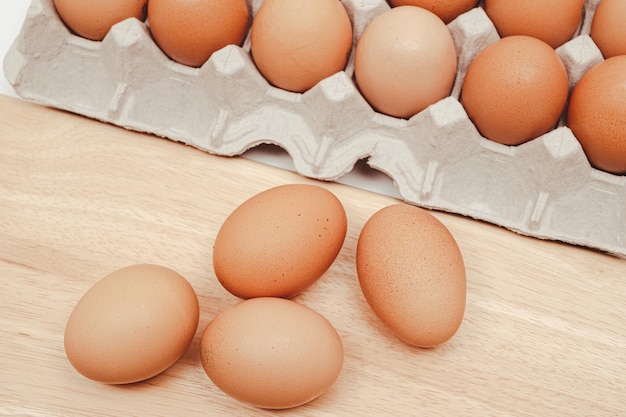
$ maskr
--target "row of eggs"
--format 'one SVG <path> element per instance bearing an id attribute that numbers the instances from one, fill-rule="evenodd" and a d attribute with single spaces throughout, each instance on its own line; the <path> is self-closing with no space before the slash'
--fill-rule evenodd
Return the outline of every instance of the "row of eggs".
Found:
<path id="1" fill-rule="evenodd" d="M 96 41 L 102 40 L 113 24 L 130 17 L 144 20 L 148 17 L 157 42 L 170 57 L 186 65 L 201 66 L 214 51 L 228 44 L 241 44 L 247 32 L 251 18 L 247 3 L 243 0 L 228 1 L 216 0 L 201 2 L 182 2 L 178 0 L 151 0 L 150 6 L 147 0 L 96 2 L 86 4 L 77 0 L 54 0 L 55 6 L 64 22 L 78 35 Z M 526 35 L 538 38 L 556 48 L 572 38 L 583 20 L 584 0 L 567 0 L 544 2 L 537 0 L 522 2 L 507 0 L 484 0 L 484 9 L 501 37 L 516 35 Z M 322 25 L 336 41 L 352 29 L 346 25 L 347 13 L 333 1 L 310 3 L 303 1 L 288 2 L 270 0 L 261 10 L 267 9 L 257 23 L 253 23 L 253 30 L 271 31 L 265 27 L 269 25 L 284 32 L 289 25 L 292 34 L 298 35 L 295 27 L 303 31 L 309 28 L 311 37 Z M 595 11 L 591 27 L 591 36 L 606 58 L 626 54 L 624 17 L 626 12 L 626 4 L 621 0 L 602 0 Z M 392 7 L 408 5 L 420 7 L 432 12 L 446 24 L 478 5 L 481 1 L 471 0 L 440 1 L 436 0 L 388 0 Z M 288 38 L 285 43 L 296 43 L 298 39 Z M 316 42 L 323 41 L 317 36 Z"/>
<path id="2" fill-rule="evenodd" d="M 317 185 L 289 184 L 266 190 L 244 201 L 225 219 L 214 240 L 212 262 L 216 277 L 223 288 L 242 300 L 219 312 L 209 321 L 201 337 L 199 359 L 206 373 L 216 386 L 234 398 L 257 407 L 275 409 L 292 408 L 306 403 L 326 392 L 339 376 L 344 361 L 344 347 L 338 331 L 322 314 L 292 299 L 312 285 L 326 273 L 340 252 L 347 232 L 347 214 L 340 200 L 330 191 Z M 191 283 L 175 271 L 163 266 L 138 264 L 114 271 L 93 285 L 76 304 L 67 321 L 64 338 L 65 352 L 73 367 L 89 379 L 110 384 L 122 384 L 142 381 L 163 372 L 183 355 L 194 338 L 199 322 L 200 304 Z M 395 204 L 380 209 L 363 225 L 356 248 L 356 270 L 363 296 L 377 317 L 400 339 L 412 346 L 435 347 L 448 341 L 457 331 L 463 319 L 466 302 L 466 272 L 461 252 L 453 236 L 443 224 L 427 211 L 411 205 Z"/>
<path id="3" fill-rule="evenodd" d="M 470 64 L 461 91 L 461 100 L 469 118 L 483 136 L 501 144 L 515 146 L 536 138 L 550 130 L 566 115 L 566 123 L 579 141 L 590 162 L 595 168 L 617 175 L 626 174 L 626 57 L 626 44 L 621 40 L 626 27 L 626 0 L 602 0 L 596 9 L 591 27 L 591 36 L 607 59 L 583 77 L 570 96 L 568 73 L 554 49 L 573 37 L 583 19 L 583 0 L 551 2 L 521 2 L 486 0 L 483 7 L 502 37 L 479 53 Z M 259 72 L 274 86 L 292 92 L 304 92 L 331 75 L 344 69 L 353 50 L 353 33 L 350 16 L 342 3 L 336 0 L 265 0 L 252 19 L 247 0 L 215 0 L 203 2 L 181 2 L 177 0 L 139 0 L 85 5 L 78 0 L 55 0 L 55 6 L 61 18 L 75 33 L 88 39 L 102 40 L 113 24 L 128 17 L 146 19 L 155 42 L 171 59 L 185 65 L 199 67 L 217 50 L 229 44 L 241 45 L 250 30 L 250 53 Z M 376 111 L 393 117 L 409 118 L 450 94 L 457 72 L 457 51 L 446 23 L 478 5 L 476 1 L 443 2 L 419 0 L 393 0 L 391 9 L 381 14 L 368 24 L 354 47 L 354 81 L 362 95 Z"/>

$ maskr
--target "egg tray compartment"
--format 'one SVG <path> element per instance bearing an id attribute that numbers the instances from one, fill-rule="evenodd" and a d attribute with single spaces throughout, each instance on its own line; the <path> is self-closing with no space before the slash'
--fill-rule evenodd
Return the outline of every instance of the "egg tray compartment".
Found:
<path id="1" fill-rule="evenodd" d="M 498 144 L 482 137 L 468 117 L 458 98 L 467 66 L 478 52 L 500 37 L 482 7 L 476 7 L 448 24 L 457 48 L 459 68 L 451 95 L 407 120 L 376 113 L 361 96 L 353 80 L 353 53 L 345 70 L 325 79 L 306 93 L 292 93 L 271 86 L 256 69 L 249 53 L 249 36 L 242 46 L 229 45 L 217 52 L 200 68 L 186 67 L 167 58 L 152 40 L 146 23 L 131 18 L 116 24 L 102 42 L 91 41 L 72 34 L 58 17 L 51 0 L 32 0 L 20 34 L 11 46 L 4 63 L 5 75 L 19 96 L 41 104 L 65 110 L 136 131 L 147 132 L 223 156 L 236 156 L 262 143 L 276 144 L 288 152 L 299 174 L 321 180 L 336 180 L 353 169 L 357 160 L 366 160 L 369 166 L 390 176 L 404 201 L 427 208 L 448 211 L 500 225 L 521 234 L 585 246 L 626 258 L 626 176 L 613 175 L 592 168 L 573 134 L 563 123 L 539 138 L 515 147 Z M 585 3 L 585 16 L 575 37 L 557 50 L 567 67 L 571 89 L 588 68 L 602 60 L 602 55 L 589 36 L 590 22 L 598 0 Z M 384 0 L 342 0 L 353 23 L 355 44 L 368 22 L 390 7 Z M 254 14 L 263 0 L 248 0 Z"/>

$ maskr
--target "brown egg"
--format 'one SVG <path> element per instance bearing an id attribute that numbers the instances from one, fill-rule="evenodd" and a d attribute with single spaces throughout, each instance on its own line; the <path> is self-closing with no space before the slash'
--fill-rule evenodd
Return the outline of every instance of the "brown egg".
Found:
<path id="1" fill-rule="evenodd" d="M 356 255 L 357 272 L 363 295 L 374 312 L 391 331 L 407 343 L 420 347 L 434 347 L 447 341 L 458 331 L 464 315 L 466 302 L 466 274 L 463 258 L 455 239 L 446 227 L 430 213 L 417 207 L 403 204 L 396 204 L 384 208 L 375 213 L 365 224 L 359 237 Z"/>
<path id="2" fill-rule="evenodd" d="M 352 46 L 352 28 L 349 16 L 341 1 L 335 0 L 265 0 L 254 17 L 251 29 L 251 54 L 258 69 L 268 82 L 281 89 L 300 93 L 308 90 L 321 81 L 345 68 Z"/>
<path id="3" fill-rule="evenodd" d="M 442 19 L 446 24 L 450 22 L 460 15 L 468 11 L 477 6 L 478 2 L 477 0 L 408 0 L 391 0 L 390 4 L 394 7 L 406 5 L 421 7 L 432 12 Z"/>
<path id="4" fill-rule="evenodd" d="M 365 29 L 357 44 L 355 54 L 355 80 L 363 96 L 375 110 L 394 117 L 408 118 L 449 95 L 456 75 L 457 63 L 456 49 L 450 32 L 441 19 L 431 12 L 415 6 L 399 6 L 384 12 L 374 19 Z"/>
<path id="5" fill-rule="evenodd" d="M 572 38 L 581 22 L 584 3 L 584 0 L 553 0 L 549 1 L 543 0 L 485 0 L 484 5 L 485 11 L 493 23 L 501 37 L 516 35 L 523 35 L 535 37 L 547 43 L 552 47 L 556 48 Z"/>
<path id="6" fill-rule="evenodd" d="M 216 237 L 213 249 L 213 265 L 218 280 L 231 293 L 241 298 L 268 296 L 289 298 L 295 296 L 321 277 L 334 261 L 342 246 L 347 230 L 347 218 L 343 206 L 336 196 L 324 188 L 315 185 L 291 184 L 276 187 L 263 191 L 243 203 L 232 212 L 224 222 Z"/>
<path id="7" fill-rule="evenodd" d="M 159 374 L 177 361 L 185 351 L 195 335 L 199 318 L 199 306 L 197 297 L 192 287 L 186 279 L 171 269 L 156 265 L 134 265 L 117 270 L 104 277 L 86 292 L 73 309 L 66 325 L 64 336 L 65 351 L 69 361 L 78 372 L 89 379 L 109 384 L 123 384 L 141 381 Z"/>
<path id="8" fill-rule="evenodd" d="M 591 164 L 601 170 L 616 174 L 626 174 L 626 55 L 620 55 L 608 59 L 594 66 L 584 75 L 573 89 L 568 107 L 567 124 L 579 141 Z"/>
<path id="9" fill-rule="evenodd" d="M 330 322 L 316 311 L 290 300 L 262 297 L 243 301 L 221 312 L 207 326 L 200 343 L 200 358 L 206 373 L 216 386 L 235 399 L 261 408 L 276 409 L 292 408 L 309 402 L 326 392 L 339 377 L 343 363 L 343 347 L 340 337 Z"/>
<path id="10" fill-rule="evenodd" d="M 601 0 L 597 7 L 592 22 L 590 35 L 595 44 L 599 47 L 604 57 L 607 58 L 619 55 L 626 55 L 626 0 Z"/>
<path id="11" fill-rule="evenodd" d="M 214 52 L 230 44 L 241 45 L 246 35 L 249 24 L 249 10 L 246 0 L 150 0 L 148 4 L 148 21 L 150 29 L 155 41 L 162 50 L 173 60 L 188 66 L 199 67 L 203 65 Z"/>
<path id="12" fill-rule="evenodd" d="M 118 23 L 128 18 L 135 18 L 143 21 L 145 18 L 145 8 L 148 0 L 94 0 L 90 1 L 80 0 L 54 0 L 54 5 L 58 14 L 66 25 L 79 36 L 96 41 L 101 41 L 106 35 L 114 24 Z"/>
<path id="13" fill-rule="evenodd" d="M 494 141 L 507 145 L 518 145 L 538 137 L 554 127 L 562 115 L 569 92 L 567 71 L 559 56 L 548 44 L 535 38 L 526 36 L 510 36 L 496 41 L 481 51 L 469 65 L 462 89 L 462 102 L 469 117 L 483 136 Z"/>

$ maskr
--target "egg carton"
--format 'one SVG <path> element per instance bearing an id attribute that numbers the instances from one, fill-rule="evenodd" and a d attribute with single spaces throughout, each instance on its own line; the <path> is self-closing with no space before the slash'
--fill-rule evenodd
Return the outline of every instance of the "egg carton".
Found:
<path id="1" fill-rule="evenodd" d="M 257 70 L 251 58 L 249 36 L 242 46 L 229 45 L 214 53 L 201 68 L 188 67 L 169 60 L 152 40 L 147 23 L 132 18 L 116 24 L 101 43 L 73 35 L 59 19 L 51 0 L 32 0 L 25 22 L 4 62 L 4 73 L 17 94 L 26 99 L 136 131 L 147 132 L 223 156 L 236 156 L 262 143 L 276 144 L 288 152 L 298 173 L 316 179 L 334 181 L 351 171 L 358 160 L 366 160 L 369 166 L 390 176 L 405 202 L 431 209 L 452 212 L 496 224 L 524 235 L 560 241 L 596 249 L 626 258 L 626 176 L 614 175 L 592 168 L 575 137 L 563 122 L 545 135 L 519 146 L 504 146 L 482 137 L 468 117 L 459 98 L 466 69 L 477 53 L 500 37 L 481 6 L 473 9 L 448 24 L 458 51 L 458 73 L 450 95 L 407 120 L 376 113 L 358 91 L 353 79 L 354 55 L 350 56 L 346 69 L 327 78 L 305 93 L 292 93 L 271 86 Z M 572 88 L 586 71 L 604 58 L 589 35 L 591 17 L 599 0 L 585 3 L 585 16 L 575 37 L 556 50 L 565 63 Z M 342 0 L 353 24 L 355 45 L 367 24 L 390 7 L 384 0 Z M 250 11 L 255 14 L 263 0 L 249 0 Z"/>

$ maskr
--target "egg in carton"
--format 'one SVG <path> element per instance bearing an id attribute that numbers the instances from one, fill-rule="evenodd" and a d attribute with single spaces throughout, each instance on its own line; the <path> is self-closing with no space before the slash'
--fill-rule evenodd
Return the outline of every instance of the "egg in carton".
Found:
<path id="1" fill-rule="evenodd" d="M 242 46 L 229 45 L 214 53 L 201 68 L 193 68 L 171 61 L 153 41 L 146 23 L 130 18 L 115 25 L 102 42 L 92 41 L 73 35 L 59 18 L 51 0 L 32 0 L 25 22 L 4 63 L 4 73 L 20 97 L 133 130 L 147 132 L 223 156 L 236 156 L 262 143 L 276 144 L 288 152 L 298 173 L 319 180 L 336 180 L 352 170 L 357 161 L 366 160 L 369 166 L 390 176 L 404 201 L 427 208 L 453 212 L 502 226 L 521 234 L 594 248 L 626 258 L 626 176 L 614 175 L 592 168 L 575 136 L 562 122 L 548 133 L 519 146 L 505 146 L 482 137 L 465 112 L 459 97 L 466 69 L 477 53 L 500 37 L 482 7 L 473 8 L 448 24 L 458 53 L 457 76 L 450 95 L 407 120 L 376 113 L 359 92 L 353 79 L 354 53 L 350 56 L 345 70 L 328 77 L 304 93 L 293 93 L 271 86 L 257 70 L 251 58 L 249 36 Z M 571 89 L 586 71 L 604 58 L 588 34 L 597 0 L 587 0 L 584 16 L 576 36 L 556 50 L 566 66 Z M 342 0 L 353 24 L 354 46 L 368 23 L 391 7 L 383 0 Z M 255 14 L 263 0 L 249 0 L 250 11 Z"/>

